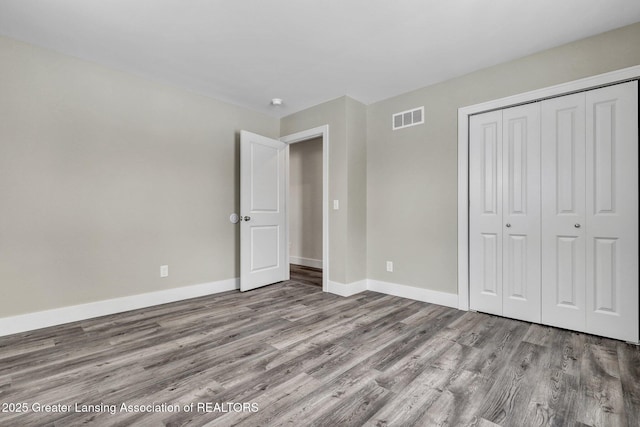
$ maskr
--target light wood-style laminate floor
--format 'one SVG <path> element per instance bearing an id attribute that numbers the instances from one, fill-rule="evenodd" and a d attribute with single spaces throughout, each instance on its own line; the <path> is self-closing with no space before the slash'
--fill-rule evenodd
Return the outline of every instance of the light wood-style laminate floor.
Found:
<path id="1" fill-rule="evenodd" d="M 229 292 L 0 338 L 0 403 L 81 404 L 119 405 L 115 416 L 106 412 L 0 413 L 0 426 L 134 425 L 139 426 L 312 426 L 494 426 L 640 426 L 640 350 L 635 346 L 613 340 L 369 292 L 346 298 L 321 292 L 319 285 L 292 280 L 245 293 Z M 119 413 L 121 403 L 132 404 L 210 404 L 232 402 L 257 403 L 259 412 L 193 412 Z"/>

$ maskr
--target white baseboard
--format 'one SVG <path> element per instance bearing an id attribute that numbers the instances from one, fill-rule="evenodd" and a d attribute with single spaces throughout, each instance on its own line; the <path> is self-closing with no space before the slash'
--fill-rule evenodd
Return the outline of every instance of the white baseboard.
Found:
<path id="1" fill-rule="evenodd" d="M 290 256 L 290 263 L 293 264 L 299 265 L 316 268 L 322 269 L 323 267 L 323 262 L 322 260 L 307 258 L 302 257 Z"/>
<path id="2" fill-rule="evenodd" d="M 367 289 L 373 291 L 386 294 L 435 304 L 454 308 L 458 309 L 458 295 L 404 285 L 368 279 Z"/>
<path id="3" fill-rule="evenodd" d="M 345 297 L 351 296 L 367 290 L 400 297 L 454 308 L 458 308 L 458 295 L 398 284 L 368 279 L 365 279 L 360 281 L 347 284 L 332 281 L 328 281 L 328 292 Z"/>
<path id="4" fill-rule="evenodd" d="M 239 289 L 239 278 L 225 280 L 183 287 L 130 296 L 59 308 L 9 317 L 0 318 L 0 336 L 4 336 L 37 329 L 118 313 L 202 296 Z"/>
<path id="5" fill-rule="evenodd" d="M 0 336 L 4 336 L 27 331 L 123 312 L 207 295 L 239 289 L 239 278 L 225 280 L 171 289 L 72 306 L 8 317 L 0 318 Z M 404 285 L 367 279 L 347 284 L 327 280 L 328 292 L 345 297 L 351 296 L 367 290 L 440 305 L 458 308 L 458 295 L 435 291 Z"/>
<path id="6" fill-rule="evenodd" d="M 347 284 L 336 282 L 331 281 L 327 281 L 328 288 L 328 292 L 339 295 L 339 296 L 348 297 L 359 293 L 367 290 L 367 279 Z"/>

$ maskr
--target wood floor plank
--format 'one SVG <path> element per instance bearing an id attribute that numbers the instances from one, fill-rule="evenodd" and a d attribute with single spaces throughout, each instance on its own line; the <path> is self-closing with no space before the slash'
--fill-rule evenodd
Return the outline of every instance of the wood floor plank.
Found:
<path id="1" fill-rule="evenodd" d="M 532 334 L 537 334 L 538 338 L 544 337 L 536 342 L 546 344 L 549 349 L 546 355 L 546 359 L 539 373 L 527 411 L 525 423 L 532 426 L 543 426 L 547 425 L 558 426 L 569 425 L 571 421 L 571 414 L 575 413 L 575 408 L 579 386 L 580 370 L 577 362 L 581 357 L 584 346 L 584 340 L 575 339 L 581 335 L 558 329 L 552 329 L 553 335 L 544 330 L 542 335 L 539 334 L 540 328 Z M 528 338 L 533 335 L 528 333 Z"/>
<path id="2" fill-rule="evenodd" d="M 624 343 L 617 343 L 617 349 L 624 404 L 626 418 L 629 426 L 640 426 L 640 347 Z"/>
<path id="3" fill-rule="evenodd" d="M 488 380 L 480 374 L 463 369 L 456 372 L 443 383 L 444 386 L 439 398 L 431 405 L 429 410 L 422 417 L 420 421 L 422 425 L 447 426 L 459 426 L 476 425 L 481 424 L 481 420 L 477 416 L 477 408 L 483 401 L 476 397 L 482 394 L 479 392 L 485 387 Z"/>
<path id="4" fill-rule="evenodd" d="M 290 274 L 291 280 L 299 283 L 308 284 L 316 286 L 322 287 L 322 269 L 294 264 L 291 264 Z"/>
<path id="5" fill-rule="evenodd" d="M 473 371 L 490 378 L 498 378 L 500 370 L 505 367 L 511 356 L 526 333 L 530 325 L 526 323 L 498 317 L 496 322 L 491 330 L 486 332 L 489 337 L 485 339 L 485 344 L 481 351 L 477 353 L 476 357 L 467 364 L 467 369 Z"/>
<path id="6" fill-rule="evenodd" d="M 231 413 L 226 414 L 216 419 L 209 424 L 212 427 L 218 426 L 223 427 L 233 425 L 238 427 L 243 426 L 265 426 L 272 425 L 272 421 L 284 413 L 291 410 L 302 396 L 306 396 L 311 394 L 321 385 L 320 381 L 304 373 L 298 375 L 274 388 L 269 393 L 265 393 L 256 398 L 255 402 L 260 409 L 256 414 L 243 412 Z"/>
<path id="7" fill-rule="evenodd" d="M 575 412 L 578 390 L 578 379 L 559 370 L 551 369 L 552 370 L 542 372 L 528 407 L 524 421 L 525 425 L 536 426 L 559 426 L 570 425 L 571 421 L 571 414 Z"/>
<path id="8" fill-rule="evenodd" d="M 282 414 L 273 420 L 271 425 L 275 426 L 288 425 L 313 425 L 309 421 L 319 418 L 324 416 L 359 392 L 364 387 L 370 384 L 374 384 L 373 379 L 375 373 L 363 365 L 357 365 L 331 380 L 323 384 L 311 394 L 303 397 L 289 411 Z"/>
<path id="9" fill-rule="evenodd" d="M 56 341 L 52 338 L 50 339 L 45 339 L 31 340 L 24 343 L 12 345 L 13 346 L 5 346 L 5 348 L 0 348 L 0 354 L 3 359 L 6 359 L 14 357 L 18 357 L 22 358 L 40 350 L 49 349 L 56 345 Z"/>
<path id="10" fill-rule="evenodd" d="M 430 369 L 423 372 L 394 396 L 386 405 L 373 415 L 366 425 L 371 426 L 417 426 L 419 421 L 428 410 L 433 403 L 439 398 L 442 392 L 431 386 L 449 376 L 450 372 L 442 371 L 434 369 Z"/>
<path id="11" fill-rule="evenodd" d="M 305 419 L 300 420 L 300 425 L 306 421 L 312 425 L 321 426 L 361 426 L 379 410 L 386 405 L 392 395 L 392 393 L 372 382 L 366 384 L 351 396 L 343 397 L 339 403 L 315 418 L 305 420 Z"/>
<path id="12" fill-rule="evenodd" d="M 518 346 L 512 357 L 500 376 L 496 381 L 486 397 L 486 402 L 482 411 L 482 419 L 498 424 L 512 425 L 525 419 L 532 392 L 532 385 L 536 383 L 540 361 L 543 351 L 543 347 L 522 341 Z"/>
<path id="13" fill-rule="evenodd" d="M 161 402 L 173 404 L 240 402 L 259 404 L 259 412 L 125 413 L 0 413 L 0 425 L 17 426 L 135 425 L 148 426 L 276 426 L 280 425 L 363 426 L 633 426 L 640 425 L 640 348 L 609 339 L 473 312 L 468 312 L 368 291 L 346 298 L 321 292 L 321 272 L 303 267 L 292 273 L 291 280 L 244 293 L 233 291 L 18 334 L 0 338 L 0 402 L 23 401 L 28 403 L 145 404 Z"/>
<path id="14" fill-rule="evenodd" d="M 619 364 L 614 347 L 614 353 L 611 347 L 593 344 L 587 344 L 585 350 L 581 368 L 580 387 L 578 395 L 578 410 L 577 421 L 586 425 L 597 426 L 627 426 L 626 420 L 622 387 L 619 371 Z"/>
<path id="15" fill-rule="evenodd" d="M 443 315 L 436 320 L 404 331 L 402 335 L 388 345 L 385 350 L 377 352 L 374 357 L 377 359 L 374 368 L 381 371 L 385 370 L 420 346 L 446 327 L 447 323 L 461 315 L 461 311 L 452 311 Z"/>
<path id="16" fill-rule="evenodd" d="M 550 347 L 554 343 L 556 335 L 561 332 L 559 329 L 548 326 L 536 324 L 531 324 L 526 334 L 523 339 L 523 341 L 545 347 Z"/>
<path id="17" fill-rule="evenodd" d="M 460 334 L 456 341 L 463 345 L 479 348 L 483 348 L 487 340 L 493 336 L 493 331 L 500 318 L 483 313 L 471 312 L 466 312 L 464 315 L 457 319 L 447 327 L 451 329 L 459 330 Z"/>

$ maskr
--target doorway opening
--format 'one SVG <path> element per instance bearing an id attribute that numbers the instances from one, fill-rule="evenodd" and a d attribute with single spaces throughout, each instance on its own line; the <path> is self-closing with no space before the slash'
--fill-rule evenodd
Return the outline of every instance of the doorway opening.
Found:
<path id="1" fill-rule="evenodd" d="M 295 280 L 302 283 L 322 286 L 323 250 L 322 246 L 323 216 L 322 207 L 323 185 L 322 168 L 323 164 L 322 149 L 322 137 L 317 137 L 312 139 L 298 142 L 290 145 L 289 150 L 289 203 L 288 207 L 289 221 L 289 259 L 291 280 Z"/>
<path id="2" fill-rule="evenodd" d="M 329 161 L 329 125 L 325 125 L 279 138 L 290 146 L 287 152 L 287 189 L 286 193 L 287 219 L 287 250 L 291 279 L 311 284 L 322 284 L 322 288 L 326 293 L 329 271 L 329 233 L 328 208 L 329 204 L 328 187 Z"/>

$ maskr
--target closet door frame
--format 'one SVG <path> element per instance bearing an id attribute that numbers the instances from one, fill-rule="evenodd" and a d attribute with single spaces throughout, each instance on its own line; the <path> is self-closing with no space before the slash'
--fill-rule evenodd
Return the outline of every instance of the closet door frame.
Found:
<path id="1" fill-rule="evenodd" d="M 640 79 L 640 65 L 589 77 L 545 88 L 487 102 L 460 108 L 458 112 L 458 308 L 462 310 L 469 310 L 469 198 L 469 122 L 470 116 L 481 113 L 515 106 L 573 93 Z"/>

